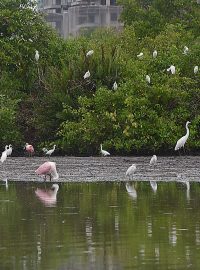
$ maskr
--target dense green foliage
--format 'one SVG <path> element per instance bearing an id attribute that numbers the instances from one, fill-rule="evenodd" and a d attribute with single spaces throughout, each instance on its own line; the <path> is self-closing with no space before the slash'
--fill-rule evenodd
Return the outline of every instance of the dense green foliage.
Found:
<path id="1" fill-rule="evenodd" d="M 111 152 L 117 154 L 151 153 L 155 152 L 166 153 L 172 153 L 176 142 L 185 132 L 185 122 L 191 119 L 191 136 L 186 146 L 193 151 L 198 150 L 200 145 L 200 73 L 194 74 L 194 67 L 200 63 L 200 6 L 194 1 L 179 0 L 173 1 L 155 0 L 147 1 L 119 0 L 124 6 L 122 18 L 125 24 L 124 30 L 120 33 L 113 30 L 98 30 L 89 37 L 82 37 L 65 41 L 58 37 L 44 22 L 41 16 L 34 10 L 26 7 L 27 1 L 22 5 L 15 1 L 16 7 L 11 0 L 6 2 L 0 10 L 0 28 L 1 32 L 0 47 L 0 84 L 2 97 L 7 98 L 6 107 L 11 111 L 1 123 L 5 125 L 1 141 L 2 147 L 12 137 L 12 141 L 19 145 L 26 140 L 37 145 L 40 150 L 43 145 L 48 146 L 56 143 L 62 151 L 68 154 L 98 154 L 100 143 Z M 173 64 L 176 68 L 176 74 L 172 74 L 166 70 Z M 37 64 L 34 58 L 36 48 L 40 54 L 40 58 Z M 91 74 L 90 78 L 84 80 L 83 76 L 88 69 Z M 91 49 L 95 50 L 91 57 L 86 57 L 86 52 Z M 12 121 L 12 135 L 6 125 Z M 158 56 L 153 59 L 152 54 L 155 48 L 158 52 Z M 189 53 L 183 54 L 184 46 L 189 47 Z M 112 85 L 116 81 L 118 85 L 117 90 L 113 90 Z M 150 84 L 145 80 L 147 74 L 152 79 Z M 141 51 L 144 55 L 141 60 L 137 56 Z"/>

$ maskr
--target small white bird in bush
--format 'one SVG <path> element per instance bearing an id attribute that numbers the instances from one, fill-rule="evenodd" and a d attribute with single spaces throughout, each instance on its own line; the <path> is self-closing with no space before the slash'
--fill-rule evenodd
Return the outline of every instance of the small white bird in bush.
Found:
<path id="1" fill-rule="evenodd" d="M 150 85 L 151 80 L 149 75 L 146 75 L 146 80 Z"/>
<path id="2" fill-rule="evenodd" d="M 142 59 L 144 55 L 142 52 L 140 53 L 136 56 L 140 59 Z"/>
<path id="3" fill-rule="evenodd" d="M 39 53 L 37 49 L 35 52 L 35 59 L 37 63 L 39 60 Z"/>
<path id="4" fill-rule="evenodd" d="M 198 72 L 198 66 L 195 66 L 194 69 L 194 74 L 197 74 Z"/>
<path id="5" fill-rule="evenodd" d="M 115 81 L 112 88 L 114 89 L 112 90 L 117 90 L 118 86 L 116 82 L 117 81 Z"/>
<path id="6" fill-rule="evenodd" d="M 86 57 L 91 56 L 94 52 L 94 50 L 90 50 L 86 53 Z"/>
<path id="7" fill-rule="evenodd" d="M 176 66 L 172 65 L 167 69 L 168 72 L 171 71 L 171 74 L 175 74 L 176 70 L 175 71 L 175 67 Z"/>
<path id="8" fill-rule="evenodd" d="M 90 77 L 90 71 L 89 70 L 84 74 L 83 78 L 86 79 Z"/>
<path id="9" fill-rule="evenodd" d="M 153 54 L 153 58 L 156 58 L 158 54 L 156 49 L 155 51 L 154 49 Z"/>
<path id="10" fill-rule="evenodd" d="M 185 55 L 187 55 L 189 51 L 189 48 L 186 46 L 184 46 L 183 53 Z"/>

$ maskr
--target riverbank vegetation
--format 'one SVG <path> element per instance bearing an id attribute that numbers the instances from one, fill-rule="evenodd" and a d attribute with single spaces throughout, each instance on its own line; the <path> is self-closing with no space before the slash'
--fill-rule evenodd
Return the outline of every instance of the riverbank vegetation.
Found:
<path id="1" fill-rule="evenodd" d="M 123 155 L 127 154 L 174 153 L 174 148 L 177 140 L 185 134 L 185 124 L 187 120 L 191 120 L 190 133 L 187 148 L 190 153 L 199 151 L 200 146 L 200 71 L 194 74 L 194 66 L 200 66 L 200 6 L 194 1 L 178 0 L 174 1 L 154 0 L 145 1 L 133 0 L 118 0 L 124 7 L 122 18 L 124 29 L 120 32 L 110 29 L 101 29 L 94 32 L 90 35 L 72 39 L 64 40 L 45 24 L 43 17 L 34 9 L 29 6 L 33 4 L 27 0 L 20 1 L 7 0 L 0 4 L 0 90 L 1 147 L 11 142 L 17 150 L 26 142 L 34 144 L 39 154 L 43 146 L 57 145 L 61 153 L 69 155 L 92 155 L 99 154 L 100 143 L 113 154 Z M 175 66 L 175 75 L 167 70 L 171 65 Z M 37 63 L 35 59 L 35 50 L 39 51 L 40 58 Z M 84 74 L 89 70 L 91 75 L 88 79 L 83 79 Z M 85 57 L 88 50 L 95 50 L 91 56 Z M 113 85 L 116 80 L 118 88 L 114 90 Z M 147 74 L 150 78 L 150 84 L 146 79 Z M 152 55 L 156 49 L 157 57 Z M 142 51 L 143 57 L 137 57 Z"/>

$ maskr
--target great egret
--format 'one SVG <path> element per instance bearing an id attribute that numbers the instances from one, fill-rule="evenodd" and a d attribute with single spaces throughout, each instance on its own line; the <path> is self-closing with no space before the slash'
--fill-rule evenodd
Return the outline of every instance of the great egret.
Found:
<path id="1" fill-rule="evenodd" d="M 142 52 L 140 53 L 136 56 L 140 59 L 142 59 L 144 55 Z"/>
<path id="2" fill-rule="evenodd" d="M 90 56 L 95 52 L 93 50 L 89 50 L 86 54 L 86 57 Z"/>
<path id="3" fill-rule="evenodd" d="M 107 151 L 102 149 L 102 143 L 100 146 L 100 151 L 103 157 L 104 156 L 109 156 L 111 154 Z"/>
<path id="4" fill-rule="evenodd" d="M 189 48 L 186 46 L 184 46 L 183 52 L 184 56 L 185 54 L 186 56 L 189 51 Z"/>
<path id="5" fill-rule="evenodd" d="M 37 189 L 35 192 L 36 196 L 46 205 L 51 206 L 49 205 L 54 205 L 56 203 L 57 199 L 57 193 L 59 189 L 59 185 L 57 184 L 53 184 L 51 190 L 45 191 L 47 190 Z"/>
<path id="6" fill-rule="evenodd" d="M 25 145 L 25 149 L 29 155 L 29 157 L 30 155 L 31 157 L 34 152 L 34 147 L 31 145 L 27 143 Z"/>
<path id="7" fill-rule="evenodd" d="M 198 66 L 195 66 L 194 69 L 194 74 L 197 74 L 198 72 Z"/>
<path id="8" fill-rule="evenodd" d="M 45 154 L 46 155 L 51 156 L 54 151 L 55 151 L 56 145 L 54 145 L 52 149 L 46 151 Z"/>
<path id="9" fill-rule="evenodd" d="M 126 174 L 126 176 L 130 178 L 128 179 L 133 178 L 133 176 L 136 170 L 136 166 L 137 165 L 133 164 L 127 169 Z"/>
<path id="10" fill-rule="evenodd" d="M 114 89 L 112 90 L 117 90 L 118 86 L 116 82 L 117 81 L 115 81 L 112 88 Z"/>
<path id="11" fill-rule="evenodd" d="M 7 150 L 7 156 L 10 156 L 12 153 L 12 145 L 10 144 Z"/>
<path id="12" fill-rule="evenodd" d="M 187 121 L 186 124 L 186 135 L 180 138 L 177 142 L 175 147 L 175 151 L 176 151 L 183 147 L 184 149 L 184 146 L 189 136 L 189 130 L 188 125 L 192 122 Z"/>
<path id="13" fill-rule="evenodd" d="M 157 156 L 155 155 L 153 155 L 150 161 L 150 165 L 156 166 L 155 165 L 157 162 Z"/>
<path id="14" fill-rule="evenodd" d="M 149 75 L 146 75 L 146 80 L 150 85 L 151 80 Z"/>
<path id="15" fill-rule="evenodd" d="M 155 193 L 157 190 L 157 182 L 153 180 L 154 181 L 150 181 L 151 188 L 152 188 Z"/>
<path id="16" fill-rule="evenodd" d="M 86 79 L 90 77 L 90 71 L 89 70 L 84 74 L 83 78 Z"/>
<path id="17" fill-rule="evenodd" d="M 175 74 L 176 70 L 175 71 L 175 67 L 176 66 L 172 65 L 167 69 L 167 71 L 171 71 L 171 74 Z"/>
<path id="18" fill-rule="evenodd" d="M 39 60 L 39 54 L 38 50 L 35 50 L 35 59 L 37 63 Z"/>
<path id="19" fill-rule="evenodd" d="M 155 51 L 154 49 L 153 54 L 153 58 L 156 58 L 158 54 L 156 49 Z"/>
<path id="20" fill-rule="evenodd" d="M 6 144 L 5 149 L 2 153 L 1 157 L 1 161 L 2 163 L 7 159 L 7 155 L 8 145 L 7 146 Z"/>
<path id="21" fill-rule="evenodd" d="M 57 180 L 59 177 L 59 176 L 56 169 L 56 164 L 55 162 L 51 162 L 49 161 L 44 163 L 35 171 L 36 173 L 36 174 L 40 175 L 44 175 L 44 177 L 45 181 L 48 174 L 50 178 L 50 182 L 53 177 L 53 180 Z"/>

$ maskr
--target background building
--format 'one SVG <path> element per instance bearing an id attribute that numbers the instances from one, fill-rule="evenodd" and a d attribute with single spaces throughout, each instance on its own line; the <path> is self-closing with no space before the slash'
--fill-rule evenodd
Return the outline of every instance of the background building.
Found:
<path id="1" fill-rule="evenodd" d="M 120 14 L 122 10 L 122 7 L 117 5 L 115 0 L 39 0 L 38 6 L 40 11 L 46 13 L 46 18 L 47 22 L 51 25 L 65 38 L 72 36 L 76 36 L 83 32 L 89 32 L 98 27 L 114 27 L 118 29 L 122 27 L 122 25 L 119 21 Z"/>

